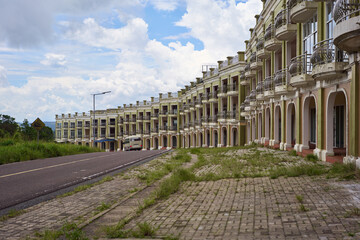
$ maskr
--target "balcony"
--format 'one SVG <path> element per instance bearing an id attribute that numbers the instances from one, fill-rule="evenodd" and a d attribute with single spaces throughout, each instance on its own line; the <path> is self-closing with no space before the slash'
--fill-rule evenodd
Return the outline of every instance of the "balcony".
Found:
<path id="1" fill-rule="evenodd" d="M 265 78 L 264 83 L 264 98 L 266 99 L 274 97 L 273 78 L 272 76 L 269 76 Z"/>
<path id="2" fill-rule="evenodd" d="M 159 133 L 159 129 L 157 128 L 152 128 L 151 131 L 151 133 Z"/>
<path id="3" fill-rule="evenodd" d="M 222 85 L 219 90 L 218 93 L 218 97 L 225 97 L 227 94 L 227 85 Z"/>
<path id="4" fill-rule="evenodd" d="M 200 99 L 196 99 L 195 103 L 195 107 L 197 108 L 201 108 L 202 106 L 202 98 L 198 98 Z"/>
<path id="5" fill-rule="evenodd" d="M 208 118 L 209 123 L 217 123 L 217 116 L 213 116 L 211 117 Z"/>
<path id="6" fill-rule="evenodd" d="M 169 111 L 169 115 L 176 116 L 178 112 L 177 109 L 172 109 Z"/>
<path id="7" fill-rule="evenodd" d="M 304 23 L 311 19 L 314 14 L 317 10 L 318 2 L 317 2 L 313 0 L 289 0 L 288 3 L 288 7 L 290 10 L 290 15 L 289 13 L 290 20 L 294 23 Z"/>
<path id="8" fill-rule="evenodd" d="M 115 137 L 115 133 L 109 133 L 109 137 L 114 138 Z"/>
<path id="9" fill-rule="evenodd" d="M 246 107 L 247 105 L 244 101 L 240 106 L 240 116 L 243 117 L 247 117 L 249 114 L 247 110 L 246 112 Z"/>
<path id="10" fill-rule="evenodd" d="M 159 129 L 161 131 L 167 131 L 167 126 L 160 126 Z"/>
<path id="11" fill-rule="evenodd" d="M 207 103 L 209 99 L 209 93 L 208 92 L 206 93 L 202 96 L 202 101 L 203 103 Z"/>
<path id="12" fill-rule="evenodd" d="M 275 74 L 274 80 L 275 90 L 275 95 L 280 95 L 288 93 L 288 92 L 293 90 L 293 89 L 289 84 L 288 79 L 289 81 L 289 77 L 288 68 L 277 71 Z"/>
<path id="13" fill-rule="evenodd" d="M 296 35 L 297 29 L 297 25 L 295 24 L 291 24 L 288 17 L 288 12 L 286 8 L 278 13 L 275 19 L 275 36 L 278 40 L 283 41 L 288 41 L 293 39 Z"/>
<path id="14" fill-rule="evenodd" d="M 141 128 L 140 130 L 136 130 L 136 134 L 138 135 L 142 135 L 143 134 L 143 130 Z"/>
<path id="15" fill-rule="evenodd" d="M 85 128 L 89 128 L 90 127 L 90 123 L 86 123 L 84 126 Z"/>
<path id="16" fill-rule="evenodd" d="M 250 80 L 249 79 L 245 77 L 245 71 L 242 71 L 240 74 L 240 84 L 244 86 L 247 85 L 251 84 L 250 83 Z"/>
<path id="17" fill-rule="evenodd" d="M 312 67 L 310 61 L 310 55 L 308 54 L 304 54 L 291 59 L 289 67 L 290 79 L 290 85 L 295 87 L 302 86 L 309 84 L 315 83 L 315 82 L 311 75 Z"/>
<path id="18" fill-rule="evenodd" d="M 125 118 L 124 121 L 125 125 L 127 123 L 129 123 L 130 119 L 129 118 Z"/>
<path id="19" fill-rule="evenodd" d="M 250 69 L 253 70 L 258 70 L 262 68 L 263 64 L 263 62 L 258 59 L 257 56 L 256 52 L 255 52 L 251 54 L 250 59 Z"/>
<path id="20" fill-rule="evenodd" d="M 106 121 L 102 121 L 100 124 L 101 128 L 102 127 L 106 126 Z"/>
<path id="21" fill-rule="evenodd" d="M 202 123 L 202 122 L 201 118 L 200 120 L 196 120 L 195 123 L 196 128 L 197 127 L 201 127 Z"/>
<path id="22" fill-rule="evenodd" d="M 314 46 L 314 51 L 312 55 L 310 60 L 313 66 L 311 76 L 316 80 L 334 79 L 339 78 L 346 75 L 345 68 L 348 64 L 348 60 L 344 52 L 335 48 L 332 39 L 329 39 L 324 41 L 320 42 Z"/>
<path id="23" fill-rule="evenodd" d="M 227 113 L 226 115 L 226 111 L 221 111 L 223 112 L 219 112 L 217 115 L 218 122 L 219 121 L 225 121 Z"/>
<path id="24" fill-rule="evenodd" d="M 261 81 L 257 84 L 256 89 L 256 99 L 260 101 L 264 100 L 263 89 L 263 82 Z"/>
<path id="25" fill-rule="evenodd" d="M 150 130 L 144 130 L 143 133 L 143 135 L 149 135 L 150 134 Z"/>
<path id="26" fill-rule="evenodd" d="M 226 117 L 228 121 L 233 121 L 238 119 L 238 112 L 236 111 L 228 111 Z"/>
<path id="27" fill-rule="evenodd" d="M 190 111 L 190 104 L 185 104 L 183 105 L 184 109 L 184 112 L 187 113 Z"/>
<path id="28" fill-rule="evenodd" d="M 162 110 L 164 111 L 160 111 L 159 114 L 161 117 L 167 116 L 168 115 L 168 111 L 166 110 Z"/>
<path id="29" fill-rule="evenodd" d="M 218 98 L 217 93 L 218 92 L 213 92 L 211 93 L 210 93 L 209 97 L 209 101 L 212 102 L 216 102 Z"/>
<path id="30" fill-rule="evenodd" d="M 137 122 L 142 122 L 143 120 L 143 116 L 139 116 L 136 118 Z"/>
<path id="31" fill-rule="evenodd" d="M 194 111 L 195 109 L 195 104 L 196 103 L 193 102 L 189 103 L 189 107 L 190 111 Z"/>
<path id="32" fill-rule="evenodd" d="M 229 96 L 233 96 L 234 94 L 234 96 L 238 94 L 238 89 L 239 89 L 237 84 L 235 83 L 236 84 L 231 84 L 227 86 L 227 95 Z"/>
<path id="33" fill-rule="evenodd" d="M 259 59 L 266 59 L 270 57 L 271 56 L 271 52 L 268 51 L 264 48 L 265 40 L 264 38 L 260 38 L 257 43 L 256 46 L 257 52 L 256 52 L 258 60 Z"/>
<path id="34" fill-rule="evenodd" d="M 157 113 L 152 113 L 151 116 L 152 121 L 153 120 L 157 120 L 159 116 L 159 114 Z"/>
<path id="35" fill-rule="evenodd" d="M 250 67 L 250 63 L 249 63 L 245 66 L 244 71 L 245 69 L 245 77 L 248 81 L 247 80 L 248 84 L 244 84 L 246 85 L 250 84 L 249 78 L 250 79 L 251 79 L 255 77 L 256 75 L 256 71 L 251 69 Z"/>
<path id="36" fill-rule="evenodd" d="M 130 119 L 131 124 L 132 123 L 136 123 L 136 119 L 137 121 L 136 117 L 134 117 Z"/>
<path id="37" fill-rule="evenodd" d="M 100 138 L 106 138 L 106 133 L 101 133 L 100 136 Z"/>
<path id="38" fill-rule="evenodd" d="M 360 5 L 359 1 L 347 0 L 337 0 L 335 4 L 333 13 L 336 24 L 334 28 L 334 44 L 340 49 L 351 53 L 353 52 L 360 51 L 360 13 L 359 15 L 360 9 Z"/>
<path id="39" fill-rule="evenodd" d="M 281 48 L 282 44 L 281 41 L 277 40 L 275 36 L 275 28 L 274 24 L 270 24 L 267 28 L 265 32 L 264 39 L 265 41 L 264 46 L 265 50 L 270 51 L 276 51 Z"/>
<path id="40" fill-rule="evenodd" d="M 250 102 L 250 96 L 246 96 L 244 102 L 245 109 L 243 109 L 247 112 L 251 111 Z"/>
<path id="41" fill-rule="evenodd" d="M 202 125 L 207 124 L 209 121 L 208 117 L 202 117 L 201 119 Z"/>
<path id="42" fill-rule="evenodd" d="M 143 121 L 149 121 L 151 119 L 151 115 L 147 115 L 143 117 Z"/>
<path id="43" fill-rule="evenodd" d="M 168 126 L 168 131 L 175 132 L 177 131 L 177 126 Z"/>
<path id="44" fill-rule="evenodd" d="M 256 90 L 252 90 L 250 93 L 249 98 L 250 102 L 250 106 L 254 107 L 257 106 L 256 97 Z"/>
<path id="45" fill-rule="evenodd" d="M 115 126 L 116 125 L 115 121 L 109 121 L 109 126 Z"/>

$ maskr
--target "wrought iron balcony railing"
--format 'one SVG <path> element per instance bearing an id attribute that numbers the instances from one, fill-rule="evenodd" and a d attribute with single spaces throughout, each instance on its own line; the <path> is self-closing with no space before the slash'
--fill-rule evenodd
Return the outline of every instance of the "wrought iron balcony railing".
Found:
<path id="1" fill-rule="evenodd" d="M 334 62 L 347 62 L 348 60 L 347 56 L 344 51 L 338 50 L 333 43 L 333 39 L 328 39 L 317 43 L 314 47 L 314 51 L 312 55 L 311 56 L 310 61 L 313 66 L 314 67 L 318 65 Z"/>
<path id="2" fill-rule="evenodd" d="M 273 77 L 271 76 L 269 76 L 265 78 L 264 83 L 264 90 L 267 91 L 271 91 L 273 88 Z"/>
<path id="3" fill-rule="evenodd" d="M 238 91 L 238 85 L 236 84 L 231 84 L 227 86 L 227 88 L 229 92 L 234 91 Z"/>
<path id="4" fill-rule="evenodd" d="M 274 24 L 275 28 L 276 29 L 280 28 L 280 27 L 289 23 L 288 18 L 289 20 L 288 11 L 287 9 L 284 9 L 280 11 L 275 18 Z"/>
<path id="5" fill-rule="evenodd" d="M 305 53 L 305 54 L 298 56 L 290 60 L 289 70 L 291 77 L 303 74 L 310 74 L 312 69 L 312 64 L 311 66 L 310 59 L 311 55 Z"/>
<path id="6" fill-rule="evenodd" d="M 253 52 L 250 57 L 250 63 L 253 63 L 257 61 L 256 52 Z"/>
<path id="7" fill-rule="evenodd" d="M 273 38 L 274 38 L 275 34 L 275 29 L 273 24 L 271 24 L 266 28 L 264 36 L 264 40 L 267 41 Z"/>
<path id="8" fill-rule="evenodd" d="M 289 84 L 288 83 L 288 70 L 287 68 L 285 69 L 279 70 L 275 73 L 274 82 L 275 86 L 280 86 Z"/>
<path id="9" fill-rule="evenodd" d="M 259 38 L 261 39 L 258 39 L 256 46 L 257 51 L 259 51 L 263 49 L 264 49 L 264 42 L 265 42 L 264 38 Z"/>
<path id="10" fill-rule="evenodd" d="M 334 6 L 333 14 L 335 22 L 337 24 L 343 21 L 351 18 L 355 16 L 359 16 L 360 8 L 360 2 L 357 0 L 337 0 Z"/>

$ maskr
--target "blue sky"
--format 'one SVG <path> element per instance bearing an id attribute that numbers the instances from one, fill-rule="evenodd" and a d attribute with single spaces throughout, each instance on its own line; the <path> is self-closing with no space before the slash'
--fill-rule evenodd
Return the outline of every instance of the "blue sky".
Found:
<path id="1" fill-rule="evenodd" d="M 92 108 L 91 93 L 111 89 L 112 93 L 97 99 L 97 109 L 106 108 L 115 108 L 124 104 L 148 99 L 152 96 L 158 96 L 159 92 L 177 91 L 196 77 L 201 76 L 201 65 L 223 59 L 230 55 L 235 55 L 237 51 L 244 50 L 244 42 L 249 36 L 248 29 L 256 24 L 254 15 L 260 13 L 262 4 L 260 0 L 237 1 L 219 0 L 130 0 L 126 1 L 108 0 L 99 1 L 93 0 L 11 0 L 0 0 L 0 113 L 11 115 L 20 123 L 26 118 L 31 121 L 38 117 L 46 121 L 54 121 L 55 114 L 81 112 L 87 112 Z"/>

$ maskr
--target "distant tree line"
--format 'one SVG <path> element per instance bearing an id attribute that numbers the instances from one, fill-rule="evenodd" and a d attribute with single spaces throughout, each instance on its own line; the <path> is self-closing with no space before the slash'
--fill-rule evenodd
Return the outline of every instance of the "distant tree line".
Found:
<path id="1" fill-rule="evenodd" d="M 2 114 L 0 114 L 0 138 L 13 138 L 19 140 L 23 140 L 27 141 L 36 140 L 37 136 L 37 132 L 31 125 L 28 121 L 27 119 L 24 119 L 23 123 L 19 125 L 15 120 L 16 119 L 8 115 Z M 40 130 L 39 135 L 39 139 L 41 140 L 48 141 L 52 141 L 54 138 L 54 134 L 51 128 L 46 126 Z"/>

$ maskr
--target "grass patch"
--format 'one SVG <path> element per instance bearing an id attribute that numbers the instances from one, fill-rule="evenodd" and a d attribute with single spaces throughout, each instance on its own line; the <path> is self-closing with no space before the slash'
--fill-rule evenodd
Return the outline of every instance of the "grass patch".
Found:
<path id="1" fill-rule="evenodd" d="M 140 223 L 137 224 L 137 228 L 134 230 L 124 230 L 125 225 L 129 222 L 129 218 L 124 220 L 120 221 L 117 225 L 105 227 L 105 232 L 107 237 L 110 238 L 127 238 L 131 237 L 138 238 L 151 238 L 155 236 L 157 229 L 153 227 L 153 226 L 146 222 Z"/>
<path id="2" fill-rule="evenodd" d="M 97 152 L 102 151 L 97 148 L 93 148 L 85 146 L 81 146 L 73 144 L 60 144 L 49 142 L 44 142 L 40 141 L 38 145 L 36 141 L 27 141 L 29 142 L 21 141 L 16 142 L 13 140 L 6 139 L 0 141 L 0 164 L 5 164 L 15 162 L 46 158 L 47 158 L 85 153 Z"/>
<path id="3" fill-rule="evenodd" d="M 312 162 L 317 163 L 315 162 L 319 161 L 318 156 L 313 154 L 307 154 L 305 158 L 306 160 Z"/>
<path id="4" fill-rule="evenodd" d="M 301 212 L 306 212 L 310 210 L 307 208 L 302 204 L 301 203 L 299 209 Z"/>
<path id="5" fill-rule="evenodd" d="M 138 223 L 137 226 L 137 230 L 131 231 L 131 236 L 137 238 L 154 237 L 157 229 L 153 227 L 153 226 L 146 222 L 142 222 L 144 223 Z"/>
<path id="6" fill-rule="evenodd" d="M 74 223 L 65 223 L 60 230 L 45 230 L 44 232 L 40 233 L 35 233 L 35 239 L 44 240 L 55 240 L 61 238 L 61 239 L 74 240 L 88 240 L 88 238 L 86 237 L 84 232 Z"/>
<path id="7" fill-rule="evenodd" d="M 270 178 L 275 179 L 281 176 L 290 177 L 296 177 L 304 175 L 307 176 L 316 176 L 324 174 L 328 172 L 327 168 L 324 167 L 324 166 L 312 164 L 305 164 L 301 165 L 288 167 L 283 167 L 275 168 L 270 174 Z"/>
<path id="8" fill-rule="evenodd" d="M 299 203 L 303 203 L 303 196 L 301 195 L 296 195 L 296 198 Z"/>
<path id="9" fill-rule="evenodd" d="M 168 162 L 164 164 L 158 169 L 153 171 L 149 171 L 147 170 L 140 174 L 138 176 L 139 179 L 146 182 L 149 185 L 158 180 L 159 180 L 171 172 L 180 167 L 183 163 L 192 161 L 191 160 L 191 156 L 185 151 L 181 149 L 182 150 L 178 150 L 176 155 L 171 158 Z"/>
<path id="10" fill-rule="evenodd" d="M 26 210 L 21 210 L 11 209 L 7 214 L 0 217 L 0 221 L 4 221 L 11 218 L 18 216 L 26 212 L 24 211 Z"/>
<path id="11" fill-rule="evenodd" d="M 101 212 L 106 210 L 110 208 L 111 206 L 111 204 L 102 202 L 101 205 L 99 205 L 96 209 L 97 212 Z"/>
<path id="12" fill-rule="evenodd" d="M 331 178 L 332 177 L 337 177 L 337 178 L 345 180 L 349 180 L 359 178 L 359 170 L 356 169 L 356 164 L 354 163 L 345 164 L 339 163 L 334 163 L 331 167 L 328 173 L 327 177 Z"/>
<path id="13" fill-rule="evenodd" d="M 289 150 L 289 155 L 292 156 L 297 156 L 297 154 L 296 150 L 291 150 L 290 152 Z"/>

